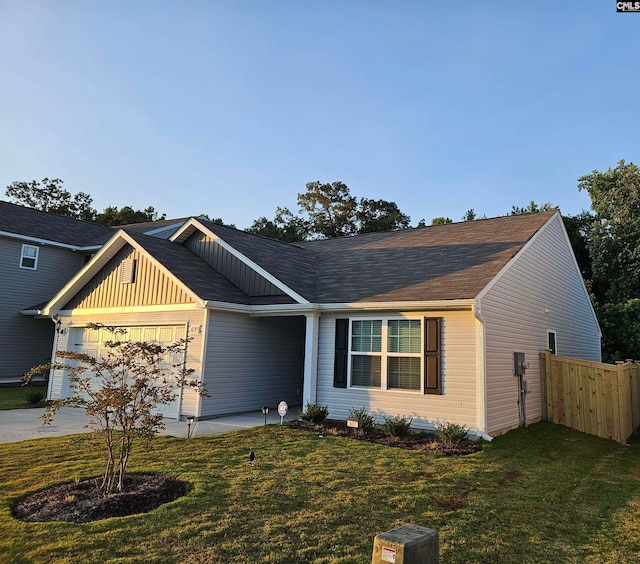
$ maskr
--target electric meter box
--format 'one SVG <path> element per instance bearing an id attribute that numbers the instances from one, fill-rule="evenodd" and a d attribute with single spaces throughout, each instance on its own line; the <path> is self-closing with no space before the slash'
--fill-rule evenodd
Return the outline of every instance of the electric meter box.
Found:
<path id="1" fill-rule="evenodd" d="M 514 368 L 514 375 L 524 375 L 527 367 L 527 364 L 525 360 L 525 352 L 513 352 Z"/>

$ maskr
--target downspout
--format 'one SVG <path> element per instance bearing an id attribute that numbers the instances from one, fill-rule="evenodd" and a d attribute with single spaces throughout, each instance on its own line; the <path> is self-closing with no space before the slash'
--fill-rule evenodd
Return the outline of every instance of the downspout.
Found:
<path id="1" fill-rule="evenodd" d="M 481 402 L 481 409 L 477 408 L 476 413 L 480 413 L 481 420 L 479 422 L 480 437 L 485 440 L 491 442 L 494 438 L 488 434 L 486 430 L 487 409 L 486 406 L 486 355 L 485 328 L 484 321 L 481 314 L 481 308 L 479 298 L 472 308 L 474 314 L 478 322 L 476 329 L 476 376 L 477 380 L 476 389 L 476 397 L 478 402 Z"/>
<path id="2" fill-rule="evenodd" d="M 189 334 L 189 322 L 187 322 L 185 328 L 185 343 L 183 359 L 182 365 L 184 370 L 186 369 L 187 361 L 188 340 Z M 176 420 L 181 421 L 183 398 L 184 382 L 181 381 L 181 384 L 179 390 L 178 407 Z"/>

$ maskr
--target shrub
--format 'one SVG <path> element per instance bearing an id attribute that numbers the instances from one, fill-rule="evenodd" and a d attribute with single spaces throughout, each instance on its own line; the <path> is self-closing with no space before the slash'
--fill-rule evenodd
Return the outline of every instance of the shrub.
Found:
<path id="1" fill-rule="evenodd" d="M 410 432 L 413 421 L 414 420 L 399 416 L 389 417 L 384 416 L 383 430 L 390 435 L 399 438 L 405 438 Z"/>
<path id="2" fill-rule="evenodd" d="M 320 424 L 327 418 L 329 413 L 328 406 L 322 406 L 315 402 L 313 403 L 307 403 L 304 412 L 299 413 L 299 418 L 305 421 L 310 422 L 316 424 Z"/>
<path id="3" fill-rule="evenodd" d="M 375 420 L 373 416 L 367 413 L 365 407 L 360 408 L 362 409 L 351 409 L 349 412 L 349 417 L 356 420 L 358 423 L 358 430 L 360 433 L 367 434 L 371 432 L 375 426 Z"/>
<path id="4" fill-rule="evenodd" d="M 466 425 L 462 425 L 446 421 L 444 422 L 437 422 L 435 425 L 436 431 L 444 448 L 453 448 L 458 446 L 467 436 L 467 430 Z"/>
<path id="5" fill-rule="evenodd" d="M 39 404 L 44 398 L 44 393 L 41 391 L 37 391 L 33 390 L 35 391 L 30 391 L 25 394 L 25 398 L 27 403 L 32 404 Z"/>

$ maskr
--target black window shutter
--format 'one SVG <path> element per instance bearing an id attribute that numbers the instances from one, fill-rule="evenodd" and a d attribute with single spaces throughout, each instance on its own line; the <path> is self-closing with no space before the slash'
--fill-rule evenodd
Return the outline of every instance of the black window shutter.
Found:
<path id="1" fill-rule="evenodd" d="M 441 367 L 442 362 L 441 355 L 441 345 L 442 337 L 441 333 L 442 327 L 442 322 L 441 318 L 425 318 L 425 352 L 425 385 L 424 390 L 426 394 L 442 394 Z"/>
<path id="2" fill-rule="evenodd" d="M 336 319 L 335 342 L 334 378 L 333 386 L 339 388 L 347 388 L 347 383 L 348 344 L 349 326 L 349 319 Z"/>

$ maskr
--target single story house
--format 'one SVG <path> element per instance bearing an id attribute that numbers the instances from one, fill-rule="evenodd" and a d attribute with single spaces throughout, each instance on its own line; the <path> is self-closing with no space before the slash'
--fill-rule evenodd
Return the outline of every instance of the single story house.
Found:
<path id="1" fill-rule="evenodd" d="M 283 243 L 192 217 L 166 240 L 120 229 L 39 313 L 46 316 L 59 313 L 62 323 L 54 348 L 99 352 L 104 333 L 87 327 L 90 323 L 127 327 L 130 338 L 171 343 L 181 337 L 191 337 L 184 361 L 206 386 L 210 397 L 201 397 L 188 388 L 164 412 L 166 416 L 204 418 L 274 406 L 282 400 L 295 407 L 314 401 L 328 406 L 331 418 L 345 419 L 352 408 L 364 407 L 380 421 L 386 415 L 412 417 L 416 428 L 432 429 L 439 420 L 463 424 L 479 436 L 492 437 L 519 425 L 519 384 L 514 372 L 514 351 L 526 354 L 526 421 L 538 420 L 543 416 L 538 352 L 550 348 L 562 355 L 600 361 L 600 330 L 559 212 L 544 212 L 300 243 Z M 49 398 L 60 398 L 69 392 L 65 374 L 57 370 L 50 379 Z"/>

